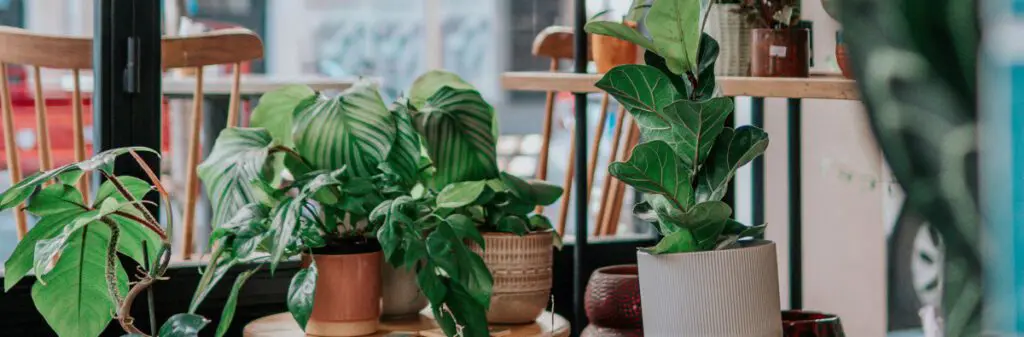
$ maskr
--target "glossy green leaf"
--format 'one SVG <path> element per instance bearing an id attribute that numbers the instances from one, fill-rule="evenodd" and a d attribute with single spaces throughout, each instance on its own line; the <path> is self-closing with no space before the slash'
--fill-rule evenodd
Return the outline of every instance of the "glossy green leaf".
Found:
<path id="1" fill-rule="evenodd" d="M 294 115 L 294 135 L 295 149 L 317 169 L 334 170 L 347 166 L 355 177 L 370 177 L 379 172 L 378 165 L 384 161 L 395 140 L 396 130 L 394 118 L 383 102 L 375 84 L 363 81 L 346 90 L 336 97 L 319 99 Z"/>
<path id="2" fill-rule="evenodd" d="M 713 250 L 717 244 L 720 237 L 723 233 L 724 228 L 728 219 L 720 221 L 712 222 L 698 226 L 691 231 L 695 241 L 700 250 Z"/>
<path id="3" fill-rule="evenodd" d="M 742 126 L 735 130 L 726 127 L 716 141 L 711 155 L 698 174 L 696 195 L 698 201 L 721 200 L 729 190 L 729 182 L 734 176 L 738 169 L 763 153 L 768 148 L 769 140 L 767 133 L 757 127 L 749 126 Z"/>
<path id="4" fill-rule="evenodd" d="M 114 301 L 110 296 L 105 282 L 107 254 L 106 249 L 112 236 L 108 227 L 101 225 L 90 225 L 69 238 L 67 244 L 55 266 L 47 274 L 42 276 L 42 282 L 37 282 L 32 286 L 31 295 L 36 308 L 53 330 L 60 336 L 99 336 L 111 320 L 116 309 Z M 118 261 L 114 259 L 114 270 L 118 291 L 122 297 L 128 291 L 128 277 Z"/>
<path id="5" fill-rule="evenodd" d="M 396 175 L 404 188 L 410 188 L 418 182 L 419 172 L 419 163 L 421 152 L 420 136 L 414 126 L 411 112 L 405 102 L 400 101 L 392 105 L 391 113 L 396 124 L 396 136 L 390 151 L 381 167 L 382 171 Z"/>
<path id="6" fill-rule="evenodd" d="M 501 179 L 502 185 L 507 187 L 510 192 L 516 197 L 523 201 L 536 205 L 550 205 L 559 199 L 563 195 L 563 190 L 561 187 L 537 180 L 533 180 L 527 181 L 506 172 L 501 172 Z"/>
<path id="7" fill-rule="evenodd" d="M 563 249 L 563 244 L 561 235 L 559 235 L 557 231 L 555 231 L 549 219 L 545 216 L 541 214 L 533 214 L 529 216 L 529 223 L 532 231 L 551 231 L 553 238 L 553 246 L 559 250 Z"/>
<path id="8" fill-rule="evenodd" d="M 194 337 L 198 336 L 199 331 L 207 325 L 210 321 L 203 317 L 195 314 L 180 313 L 172 316 L 160 327 L 158 335 L 160 337 Z"/>
<path id="9" fill-rule="evenodd" d="M 658 217 L 659 221 L 681 228 L 694 229 L 708 224 L 722 222 L 729 218 L 732 213 L 732 209 L 726 203 L 719 201 L 708 201 L 697 204 L 684 211 L 680 211 L 670 201 L 666 201 L 662 196 L 651 196 L 649 199 Z"/>
<path id="10" fill-rule="evenodd" d="M 477 91 L 466 89 L 454 89 L 450 87 L 442 87 L 432 96 L 427 101 L 420 113 L 416 115 L 415 122 L 417 129 L 426 141 L 426 148 L 436 169 L 433 178 L 434 187 L 439 187 L 458 182 L 492 179 L 498 176 L 496 157 L 496 138 L 492 131 L 492 124 L 495 117 L 494 110 Z"/>
<path id="11" fill-rule="evenodd" d="M 701 34 L 700 43 L 696 76 L 698 83 L 697 87 L 691 91 L 691 97 L 698 100 L 710 99 L 713 95 L 716 87 L 715 74 L 715 65 L 719 52 L 719 45 L 716 40 L 706 33 Z"/>
<path id="12" fill-rule="evenodd" d="M 456 208 L 468 205 L 481 204 L 487 202 L 494 194 L 485 181 L 467 181 L 449 184 L 436 196 L 437 207 L 452 208 Z"/>
<path id="13" fill-rule="evenodd" d="M 316 99 L 317 93 L 306 85 L 288 85 L 263 94 L 252 113 L 250 127 L 266 129 L 274 139 L 286 146 L 292 146 L 293 142 L 292 132 L 293 116 L 296 110 L 302 106 L 304 102 L 311 103 Z"/>
<path id="14" fill-rule="evenodd" d="M 614 37 L 623 40 L 631 42 L 643 48 L 651 50 L 657 50 L 657 46 L 649 39 L 637 30 L 620 22 L 608 21 L 590 21 L 585 24 L 584 29 L 587 33 Z"/>
<path id="15" fill-rule="evenodd" d="M 681 253 L 697 251 L 699 248 L 690 230 L 681 230 L 668 235 L 667 235 L 660 240 L 657 245 L 648 249 L 644 249 L 649 253 L 655 255 L 659 254 Z"/>
<path id="16" fill-rule="evenodd" d="M 452 257 L 454 253 L 452 242 L 458 240 L 451 231 L 445 231 L 435 230 L 429 234 L 426 241 L 426 245 L 429 258 L 434 264 L 445 272 L 451 279 L 458 279 L 460 274 L 460 266 Z"/>
<path id="17" fill-rule="evenodd" d="M 299 198 L 288 197 L 280 203 L 274 208 L 271 227 L 275 232 L 275 237 L 272 242 L 270 269 L 271 272 L 275 271 L 278 264 L 283 258 L 286 250 L 296 234 L 296 229 L 299 225 L 302 209 L 303 200 Z"/>
<path id="18" fill-rule="evenodd" d="M 158 234 L 133 220 L 117 215 L 110 215 L 109 218 L 115 221 L 120 230 L 120 238 L 118 241 L 117 251 L 129 257 L 138 263 L 142 264 L 151 265 L 155 260 L 159 258 L 158 253 L 161 247 L 162 241 Z M 143 259 L 147 254 L 143 254 L 143 241 L 147 242 L 146 246 L 150 260 L 147 262 Z"/>
<path id="19" fill-rule="evenodd" d="M 410 104 L 417 109 L 422 109 L 433 95 L 442 88 L 447 86 L 453 89 L 465 89 L 476 90 L 473 86 L 454 73 L 443 70 L 431 70 L 419 76 L 413 83 L 410 90 Z"/>
<path id="20" fill-rule="evenodd" d="M 417 274 L 417 283 L 420 289 L 432 304 L 440 304 L 444 299 L 447 293 L 447 289 L 441 280 L 441 276 L 437 275 L 434 265 L 427 263 Z"/>
<path id="21" fill-rule="evenodd" d="M 461 284 L 451 281 L 449 290 L 445 298 L 444 302 L 448 310 L 443 310 L 443 306 L 432 306 L 434 316 L 440 326 L 447 336 L 457 336 L 457 332 L 461 331 L 461 336 L 468 337 L 486 337 L 490 336 L 487 324 L 485 324 L 487 307 L 474 300 L 467 290 Z M 460 330 L 457 325 L 462 327 Z"/>
<path id="22" fill-rule="evenodd" d="M 658 69 L 648 65 L 635 65 L 631 64 L 617 66 L 613 68 L 603 76 L 595 85 L 612 96 L 634 115 L 657 114 L 667 106 L 683 97 L 674 85 L 670 77 Z"/>
<path id="23" fill-rule="evenodd" d="M 647 48 L 655 50 L 666 59 L 669 69 L 674 73 L 681 75 L 696 68 L 700 35 L 700 24 L 701 4 L 700 0 L 659 0 L 654 2 L 646 17 L 645 24 L 651 35 L 655 48 Z"/>
<path id="24" fill-rule="evenodd" d="M 448 216 L 445 220 L 452 229 L 457 237 L 460 239 L 468 239 L 478 244 L 482 248 L 486 250 L 485 241 L 475 223 L 470 217 L 462 214 L 453 214 Z"/>
<path id="25" fill-rule="evenodd" d="M 287 300 L 287 306 L 293 317 L 302 329 L 304 329 L 312 313 L 316 288 L 318 274 L 317 267 L 315 262 L 311 262 L 309 267 L 301 270 L 294 275 L 289 286 Z"/>
<path id="26" fill-rule="evenodd" d="M 708 156 L 716 139 L 722 131 L 727 118 L 733 109 L 733 103 L 731 99 L 726 97 L 720 97 L 700 102 L 681 100 L 675 102 L 664 108 L 663 112 L 654 114 L 643 112 L 632 113 L 640 128 L 641 134 L 646 141 L 660 140 L 665 141 L 682 161 L 687 171 L 687 181 L 691 180 L 695 177 L 700 166 Z"/>
<path id="27" fill-rule="evenodd" d="M 609 174 L 642 192 L 664 195 L 678 209 L 686 209 L 693 204 L 693 192 L 689 180 L 688 168 L 682 160 L 675 155 L 668 143 L 658 140 L 643 143 L 635 147 L 629 160 L 623 163 L 619 162 L 614 163 L 609 166 Z"/>
<path id="28" fill-rule="evenodd" d="M 264 129 L 242 128 L 228 128 L 221 131 L 211 152 L 197 170 L 199 177 L 203 182 L 213 208 L 212 225 L 216 227 L 230 219 L 243 206 L 258 201 L 252 190 L 252 181 L 264 178 L 264 171 L 267 167 L 269 153 L 271 148 L 276 145 L 270 133 Z"/>
<path id="29" fill-rule="evenodd" d="M 224 304 L 222 311 L 221 317 L 216 330 L 215 336 L 220 337 L 224 336 L 229 328 L 233 319 L 236 309 L 240 290 L 244 284 L 254 273 L 258 271 L 258 267 L 245 271 L 238 275 L 233 285 L 228 298 Z"/>
<path id="30" fill-rule="evenodd" d="M 40 219 L 17 244 L 10 256 L 5 263 L 4 278 L 4 291 L 8 291 L 33 268 L 33 257 L 35 246 L 38 241 L 52 238 L 62 233 L 67 224 L 84 213 L 84 209 L 70 210 L 66 212 L 52 214 L 40 218 Z"/>
<path id="31" fill-rule="evenodd" d="M 500 218 L 495 225 L 497 231 L 502 232 L 512 233 L 521 236 L 527 234 L 529 231 L 529 229 L 526 221 L 520 216 L 509 215 Z"/>
<path id="32" fill-rule="evenodd" d="M 142 200 L 147 194 L 155 189 L 149 182 L 132 176 L 117 176 L 118 179 L 128 193 L 136 200 Z M 100 204 L 107 199 L 112 197 L 121 202 L 128 201 L 117 190 L 113 183 L 109 180 L 104 182 L 96 192 L 96 196 L 93 202 L 94 207 Z"/>
<path id="33" fill-rule="evenodd" d="M 42 189 L 30 198 L 26 211 L 37 216 L 43 216 L 70 211 L 83 209 L 84 205 L 83 199 L 81 193 L 74 186 L 62 184 L 53 184 Z"/>

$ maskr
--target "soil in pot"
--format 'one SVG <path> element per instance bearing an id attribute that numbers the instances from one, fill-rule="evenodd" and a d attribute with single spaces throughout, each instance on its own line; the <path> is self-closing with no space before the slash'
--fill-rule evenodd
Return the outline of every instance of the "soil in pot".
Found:
<path id="1" fill-rule="evenodd" d="M 503 324 L 522 324 L 534 322 L 548 304 L 552 282 L 552 264 L 553 260 L 552 249 L 553 240 L 551 232 L 539 232 L 518 236 L 510 233 L 486 232 L 483 235 L 487 249 L 483 252 L 478 245 L 470 243 L 470 249 L 476 253 L 481 255 L 493 277 L 493 292 L 487 317 L 488 323 Z"/>
<path id="2" fill-rule="evenodd" d="M 632 64 L 637 62 L 638 48 L 634 43 L 623 40 L 613 37 L 603 35 L 591 34 L 592 48 L 592 52 L 595 64 L 599 73 L 606 73 L 616 66 L 626 64 Z M 637 24 L 634 22 L 625 21 L 624 24 L 636 29 Z"/>
<path id="3" fill-rule="evenodd" d="M 809 77 L 809 30 L 805 29 L 753 29 L 752 38 L 751 72 L 753 76 L 762 77 Z"/>
<path id="4" fill-rule="evenodd" d="M 308 335 L 315 336 L 342 337 L 367 335 L 377 331 L 380 312 L 381 282 L 381 268 L 382 254 L 380 245 L 375 239 L 353 238 L 342 241 L 331 242 L 325 247 L 313 250 L 313 259 L 316 263 L 318 274 L 313 309 L 305 331 Z"/>

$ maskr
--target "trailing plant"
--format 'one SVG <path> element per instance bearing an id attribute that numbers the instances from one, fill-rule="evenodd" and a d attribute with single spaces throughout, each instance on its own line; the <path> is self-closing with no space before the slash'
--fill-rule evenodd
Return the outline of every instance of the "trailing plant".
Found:
<path id="1" fill-rule="evenodd" d="M 742 5 L 737 11 L 741 14 L 750 22 L 759 28 L 778 29 L 784 29 L 795 26 L 799 22 L 800 16 L 800 4 L 799 0 L 740 0 L 734 2 Z"/>
<path id="2" fill-rule="evenodd" d="M 742 126 L 734 129 L 723 126 L 733 109 L 732 99 L 725 97 L 715 97 L 714 64 L 718 54 L 718 43 L 700 30 L 700 0 L 659 0 L 654 2 L 644 21 L 652 35 L 650 39 L 638 31 L 616 22 L 589 22 L 585 28 L 590 33 L 608 35 L 633 42 L 646 48 L 645 65 L 620 65 L 607 72 L 596 85 L 613 96 L 628 109 L 635 120 L 645 141 L 635 147 L 629 161 L 614 163 L 609 167 L 609 174 L 645 193 L 645 200 L 634 207 L 634 213 L 643 219 L 656 223 L 664 238 L 648 251 L 653 254 L 692 252 L 735 247 L 740 239 L 759 236 L 763 231 L 764 225 L 748 227 L 730 218 L 732 211 L 722 200 L 737 169 L 763 153 L 769 143 L 767 134 L 755 126 Z"/>
<path id="3" fill-rule="evenodd" d="M 53 330 L 60 336 L 99 336 L 112 319 L 117 320 L 124 331 L 131 336 L 148 336 L 134 326 L 130 310 L 136 298 L 158 281 L 163 280 L 171 255 L 170 238 L 173 232 L 172 218 L 168 213 L 166 227 L 161 226 L 146 206 L 144 199 L 150 192 L 157 190 L 166 204 L 170 200 L 157 177 L 135 151 L 156 152 L 147 148 L 136 147 L 107 150 L 88 160 L 37 173 L 24 179 L 0 194 L 0 211 L 16 207 L 27 201 L 26 211 L 38 217 L 38 221 L 18 244 L 5 264 L 4 289 L 8 291 L 31 271 L 35 279 L 31 293 L 36 308 Z M 173 316 L 154 333 L 164 337 L 193 336 L 209 322 L 196 314 L 179 314 Z M 149 182 L 130 176 L 116 176 L 113 170 L 114 159 L 129 153 L 149 176 Z M 99 172 L 106 180 L 88 200 L 76 186 L 77 181 L 90 172 Z M 139 264 L 132 282 L 118 258 L 119 253 Z"/>

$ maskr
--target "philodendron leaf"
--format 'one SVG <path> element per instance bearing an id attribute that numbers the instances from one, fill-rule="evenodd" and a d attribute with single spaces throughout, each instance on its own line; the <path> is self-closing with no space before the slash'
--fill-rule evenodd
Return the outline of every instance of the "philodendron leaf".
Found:
<path id="1" fill-rule="evenodd" d="M 559 250 L 563 249 L 563 244 L 562 239 L 558 232 L 554 230 L 552 225 L 549 219 L 545 216 L 541 214 L 533 214 L 529 216 L 529 223 L 532 231 L 550 231 L 553 237 L 553 245 Z"/>
<path id="2" fill-rule="evenodd" d="M 205 318 L 196 314 L 180 313 L 172 316 L 160 327 L 158 335 L 160 337 L 196 337 L 201 329 L 205 327 L 210 322 Z"/>
<path id="3" fill-rule="evenodd" d="M 216 227 L 232 218 L 241 207 L 259 201 L 253 192 L 251 182 L 263 178 L 271 148 L 276 145 L 270 133 L 266 129 L 252 128 L 225 128 L 219 135 L 210 154 L 197 169 L 197 173 L 204 185 L 213 209 L 212 225 Z"/>
<path id="4" fill-rule="evenodd" d="M 70 237 L 58 261 L 52 270 L 42 277 L 43 282 L 36 282 L 32 287 L 31 296 L 36 308 L 56 334 L 62 336 L 99 336 L 110 321 L 117 308 L 109 294 L 105 280 L 107 255 L 106 248 L 110 242 L 111 232 L 107 226 L 95 224 L 88 226 Z M 118 260 L 114 259 L 114 268 L 111 272 L 116 274 L 117 289 L 122 297 L 128 290 L 128 278 Z"/>
<path id="5" fill-rule="evenodd" d="M 5 291 L 9 291 L 12 287 L 32 269 L 34 250 L 38 241 L 52 238 L 62 233 L 64 228 L 72 221 L 87 211 L 84 209 L 79 209 L 42 216 L 39 220 L 18 243 L 10 256 L 5 263 L 4 286 Z"/>
<path id="6" fill-rule="evenodd" d="M 455 208 L 473 204 L 479 204 L 487 202 L 494 194 L 485 181 L 466 181 L 451 184 L 446 186 L 436 197 L 437 206 L 447 208 Z"/>
<path id="7" fill-rule="evenodd" d="M 633 43 L 643 48 L 650 50 L 657 50 L 656 45 L 639 31 L 621 22 L 607 21 L 590 21 L 585 24 L 584 29 L 587 33 L 613 37 Z"/>
<path id="8" fill-rule="evenodd" d="M 328 99 L 319 99 L 295 114 L 293 135 L 295 142 L 295 149 L 317 169 L 334 170 L 347 166 L 355 177 L 370 177 L 379 172 L 378 165 L 384 161 L 394 142 L 396 135 L 395 119 L 385 105 L 377 90 L 377 86 L 371 82 L 363 81 L 346 90 L 336 97 Z"/>
<path id="9" fill-rule="evenodd" d="M 412 117 L 406 102 L 400 101 L 392 105 L 391 112 L 396 124 L 396 137 L 391 149 L 381 167 L 382 171 L 395 174 L 404 187 L 410 188 L 418 182 L 419 170 L 419 162 L 421 154 L 421 148 L 420 137 L 415 128 Z"/>
<path id="10" fill-rule="evenodd" d="M 719 45 L 716 40 L 706 33 L 701 34 L 697 70 L 696 75 L 698 83 L 697 87 L 691 90 L 691 97 L 698 100 L 710 99 L 713 95 L 716 87 L 715 76 L 715 63 L 719 54 Z"/>
<path id="11" fill-rule="evenodd" d="M 563 189 L 559 186 L 550 184 L 543 181 L 535 180 L 528 181 L 515 176 L 506 172 L 501 172 L 501 180 L 502 186 L 506 187 L 515 197 L 523 201 L 536 205 L 550 205 L 559 199 L 563 193 Z"/>
<path id="12" fill-rule="evenodd" d="M 432 264 L 428 263 L 417 273 L 417 283 L 420 289 L 430 302 L 432 304 L 439 307 L 446 295 L 447 289 L 441 280 L 441 276 L 437 275 L 435 267 Z"/>
<path id="13" fill-rule="evenodd" d="M 455 282 L 449 282 L 449 290 L 446 294 L 444 301 L 445 306 L 436 305 L 432 307 L 435 319 L 447 336 L 486 337 L 490 336 L 486 322 L 486 316 L 487 306 L 483 306 L 477 301 L 472 296 L 462 284 Z M 446 305 L 447 310 L 443 309 Z"/>
<path id="14" fill-rule="evenodd" d="M 76 210 L 83 209 L 84 205 L 81 194 L 76 187 L 61 183 L 51 185 L 42 189 L 31 198 L 25 210 L 37 216 L 43 216 Z"/>
<path id="15" fill-rule="evenodd" d="M 257 268 L 253 268 L 238 275 L 229 294 L 229 296 L 224 305 L 220 321 L 218 324 L 215 336 L 218 337 L 223 337 L 226 333 L 232 322 L 235 312 L 237 306 L 238 296 L 241 288 L 248 279 L 250 277 L 259 269 Z"/>
<path id="16" fill-rule="evenodd" d="M 697 243 L 689 230 L 681 230 L 665 236 L 665 237 L 660 240 L 656 246 L 649 248 L 643 250 L 651 254 L 681 253 L 697 251 L 698 249 Z"/>
<path id="17" fill-rule="evenodd" d="M 668 143 L 658 140 L 642 143 L 634 148 L 631 158 L 626 162 L 617 162 L 609 165 L 609 174 L 642 192 L 663 195 L 678 209 L 686 209 L 693 204 L 693 192 L 690 184 L 687 167 L 674 153 Z"/>
<path id="18" fill-rule="evenodd" d="M 633 114 L 657 114 L 662 109 L 676 101 L 683 98 L 674 86 L 670 77 L 653 66 L 629 64 L 614 67 L 601 78 L 595 85 L 612 96 Z"/>
<path id="19" fill-rule="evenodd" d="M 302 329 L 304 330 L 312 312 L 316 288 L 318 274 L 317 267 L 315 262 L 311 262 L 309 267 L 301 270 L 294 275 L 289 286 L 287 300 L 287 306 L 293 317 Z"/>
<path id="20" fill-rule="evenodd" d="M 733 109 L 733 103 L 731 99 L 726 97 L 720 97 L 700 102 L 679 100 L 671 104 L 658 113 L 634 112 L 633 115 L 640 129 L 642 136 L 649 141 L 658 140 L 666 142 L 683 163 L 687 172 L 687 181 L 691 181 L 696 175 L 698 169 L 708 156 L 716 139 L 722 131 L 727 118 Z"/>
<path id="21" fill-rule="evenodd" d="M 132 197 L 136 200 L 142 200 L 147 194 L 155 189 L 149 182 L 132 176 L 117 176 L 118 180 Z M 112 182 L 108 180 L 103 183 L 97 191 L 93 202 L 94 208 L 109 198 L 113 198 L 118 201 L 123 202 L 128 201 L 116 188 Z"/>
<path id="22" fill-rule="evenodd" d="M 466 89 L 455 89 L 445 86 L 429 98 L 420 113 L 416 115 L 415 122 L 417 129 L 426 141 L 426 147 L 436 169 L 433 181 L 435 188 L 457 182 L 481 180 L 497 178 L 498 174 L 496 159 L 496 138 L 492 131 L 492 124 L 494 117 L 494 110 L 477 91 Z"/>
<path id="23" fill-rule="evenodd" d="M 696 68 L 700 34 L 700 24 L 701 4 L 700 0 L 659 0 L 654 2 L 648 13 L 645 21 L 646 27 L 650 31 L 655 48 L 647 48 L 655 50 L 666 59 L 669 69 L 674 73 L 681 75 Z"/>
<path id="24" fill-rule="evenodd" d="M 306 85 L 288 85 L 263 94 L 252 113 L 250 123 L 251 127 L 265 128 L 275 140 L 286 146 L 292 146 L 294 141 L 292 135 L 293 116 L 296 110 L 307 104 L 314 102 L 318 94 Z"/>
<path id="25" fill-rule="evenodd" d="M 768 135 L 761 129 L 751 126 L 742 126 L 735 130 L 728 128 L 724 129 L 715 142 L 712 153 L 699 172 L 697 179 L 697 187 L 696 194 L 698 202 L 713 200 L 721 200 L 728 191 L 728 184 L 738 169 L 758 156 L 764 153 L 769 143 Z"/>
<path id="26" fill-rule="evenodd" d="M 482 248 L 486 250 L 485 241 L 472 219 L 466 215 L 460 214 L 453 214 L 448 216 L 445 220 L 452 229 L 457 237 L 461 239 L 468 239 L 478 244 Z"/>
<path id="27" fill-rule="evenodd" d="M 527 234 L 529 230 L 527 223 L 522 217 L 513 215 L 507 215 L 499 219 L 495 225 L 497 230 L 501 232 L 512 233 L 521 236 Z"/>

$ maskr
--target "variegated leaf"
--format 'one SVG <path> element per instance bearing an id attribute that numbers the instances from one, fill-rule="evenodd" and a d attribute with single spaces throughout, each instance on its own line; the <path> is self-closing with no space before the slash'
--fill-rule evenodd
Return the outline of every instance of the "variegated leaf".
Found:
<path id="1" fill-rule="evenodd" d="M 491 128 L 494 117 L 494 110 L 481 96 L 477 91 L 443 87 L 428 100 L 423 109 L 416 117 L 416 127 L 426 140 L 428 152 L 436 168 L 434 179 L 435 188 L 455 182 L 496 178 L 498 174 L 496 159 L 496 141 Z"/>
<path id="2" fill-rule="evenodd" d="M 260 128 L 227 128 L 222 131 L 208 157 L 197 169 L 199 177 L 203 182 L 212 205 L 214 212 L 212 222 L 214 228 L 232 218 L 235 212 L 245 205 L 258 201 L 251 190 L 251 181 L 261 178 L 268 163 L 269 150 L 275 145 L 271 135 L 267 130 Z"/>

